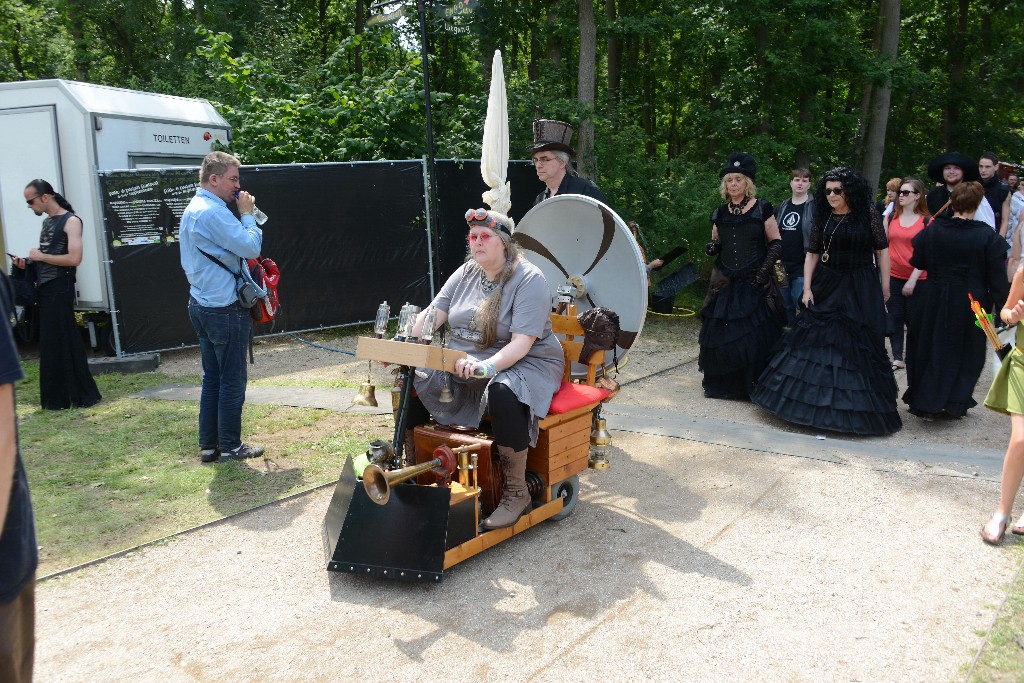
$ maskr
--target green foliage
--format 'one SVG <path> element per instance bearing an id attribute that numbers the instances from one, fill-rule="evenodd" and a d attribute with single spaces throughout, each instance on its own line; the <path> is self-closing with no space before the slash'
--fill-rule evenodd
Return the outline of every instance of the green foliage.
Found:
<path id="1" fill-rule="evenodd" d="M 957 4 L 934 0 L 903 0 L 898 58 L 879 58 L 872 44 L 879 2 L 850 4 L 815 0 L 622 1 L 598 3 L 597 104 L 592 112 L 577 103 L 578 25 L 576 2 L 478 0 L 472 14 L 450 19 L 445 3 L 432 3 L 427 13 L 436 157 L 474 158 L 479 152 L 492 55 L 499 48 L 504 56 L 513 156 L 529 145 L 534 115 L 596 124 L 595 177 L 626 219 L 636 219 L 654 242 L 703 244 L 708 230 L 707 215 L 716 204 L 717 168 L 731 150 L 747 150 L 759 160 L 761 196 L 777 201 L 787 194 L 786 173 L 795 163 L 807 163 L 818 173 L 838 163 L 860 164 L 863 127 L 862 97 L 870 86 L 892 77 L 893 90 L 882 176 L 922 174 L 928 159 L 949 147 L 976 155 L 989 148 L 1009 159 L 1024 160 L 1024 84 L 1024 39 L 1016 16 L 1003 0 L 980 0 Z M 234 149 L 248 164 L 417 158 L 427 153 L 419 25 L 411 2 L 402 23 L 360 29 L 368 10 L 357 14 L 357 0 L 206 0 L 197 3 L 184 0 L 12 0 L 0 7 L 0 71 L 5 79 L 84 77 L 93 82 L 211 99 L 234 127 Z M 962 31 L 957 11 L 967 7 Z"/>

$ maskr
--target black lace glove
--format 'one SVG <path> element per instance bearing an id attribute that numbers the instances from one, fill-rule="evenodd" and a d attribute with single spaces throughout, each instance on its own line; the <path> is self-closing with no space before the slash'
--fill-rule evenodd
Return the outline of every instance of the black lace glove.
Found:
<path id="1" fill-rule="evenodd" d="M 768 243 L 766 258 L 761 266 L 758 270 L 755 276 L 755 283 L 763 288 L 766 288 L 774 276 L 774 265 L 781 255 L 782 247 L 781 239 L 776 239 Z"/>
<path id="2" fill-rule="evenodd" d="M 714 239 L 706 243 L 704 250 L 707 256 L 714 256 L 722 251 L 722 244 L 720 240 Z"/>

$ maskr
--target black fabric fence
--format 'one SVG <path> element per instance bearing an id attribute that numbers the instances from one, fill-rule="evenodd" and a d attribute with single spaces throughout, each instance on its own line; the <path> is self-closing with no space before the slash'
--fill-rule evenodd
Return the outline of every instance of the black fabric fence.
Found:
<path id="1" fill-rule="evenodd" d="M 423 161 L 401 161 L 241 167 L 241 186 L 256 197 L 259 208 L 270 217 L 264 228 L 263 255 L 275 259 L 282 273 L 279 289 L 281 309 L 273 326 L 258 326 L 257 335 L 333 327 L 372 321 L 381 300 L 388 300 L 394 312 L 406 301 L 423 306 L 431 299 L 431 245 L 440 245 L 434 257 L 434 279 L 439 285 L 465 258 L 466 208 L 483 206 L 481 195 L 485 189 L 477 161 L 437 161 L 438 216 L 436 243 L 427 234 Z M 122 354 L 133 354 L 194 345 L 197 340 L 187 315 L 188 285 L 181 267 L 177 236 L 180 215 L 197 188 L 197 168 L 106 172 L 100 175 L 113 302 Z M 513 192 L 513 218 L 521 219 L 543 187 L 529 162 L 511 162 L 508 170 Z"/>

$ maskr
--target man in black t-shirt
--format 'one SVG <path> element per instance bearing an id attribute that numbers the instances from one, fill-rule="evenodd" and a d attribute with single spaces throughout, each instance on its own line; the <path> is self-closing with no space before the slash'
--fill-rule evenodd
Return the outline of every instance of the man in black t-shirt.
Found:
<path id="1" fill-rule="evenodd" d="M 37 542 L 29 489 L 18 447 L 15 407 L 14 385 L 23 375 L 8 319 L 10 304 L 10 288 L 5 275 L 0 273 L 0 385 L 0 681 L 7 683 L 26 683 L 31 681 L 34 657 L 34 597 L 35 573 L 38 563 Z"/>
<path id="2" fill-rule="evenodd" d="M 779 228 L 782 241 L 782 253 L 781 258 L 789 279 L 789 285 L 780 289 L 786 305 L 790 324 L 794 321 L 802 295 L 804 280 L 803 269 L 806 251 L 810 239 L 813 210 L 813 196 L 808 192 L 812 182 L 809 170 L 805 168 L 798 168 L 791 171 L 791 198 L 782 201 L 775 210 L 775 217 Z"/>

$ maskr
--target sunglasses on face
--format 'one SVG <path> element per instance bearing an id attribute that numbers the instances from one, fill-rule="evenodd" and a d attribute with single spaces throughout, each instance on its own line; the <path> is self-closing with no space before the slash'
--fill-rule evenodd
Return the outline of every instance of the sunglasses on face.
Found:
<path id="1" fill-rule="evenodd" d="M 835 195 L 840 196 L 844 194 L 844 188 L 826 188 L 824 191 L 825 196 L 829 196 L 831 194 Z"/>
<path id="2" fill-rule="evenodd" d="M 920 194 L 916 191 L 912 190 L 904 190 L 900 189 L 898 193 L 901 197 L 906 196 L 913 194 L 915 195 Z"/>
<path id="3" fill-rule="evenodd" d="M 477 234 L 469 233 L 467 236 L 467 241 L 471 244 L 478 242 L 482 244 L 485 244 L 494 236 L 489 233 L 481 233 Z"/>
<path id="4" fill-rule="evenodd" d="M 26 204 L 31 207 L 37 198 L 38 200 L 41 195 L 37 195 L 32 198 L 26 200 Z"/>

